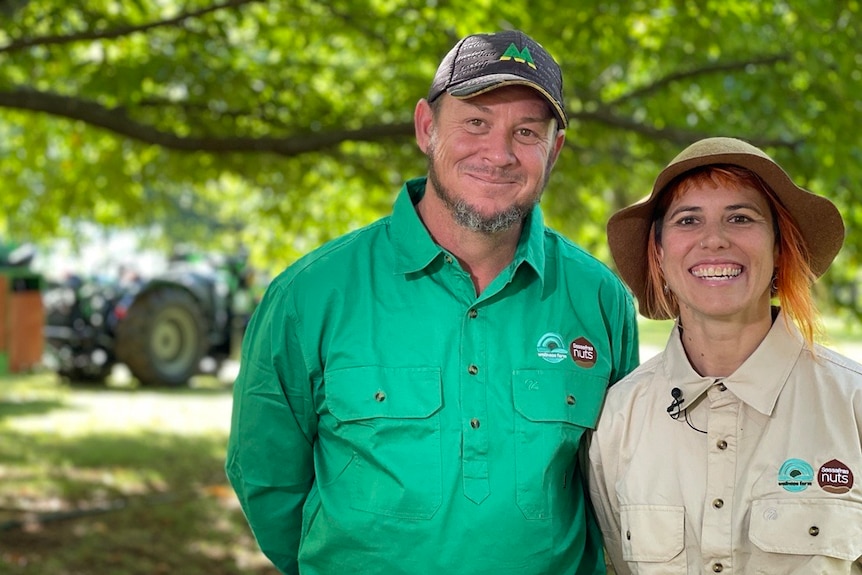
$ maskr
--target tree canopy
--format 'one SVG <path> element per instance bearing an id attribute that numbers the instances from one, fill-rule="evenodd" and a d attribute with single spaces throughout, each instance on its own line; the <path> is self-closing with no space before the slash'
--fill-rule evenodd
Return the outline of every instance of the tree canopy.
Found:
<path id="1" fill-rule="evenodd" d="M 0 3 L 0 171 L 3 190 L 0 235 L 35 240 L 73 233 L 85 221 L 103 226 L 157 230 L 164 242 L 184 241 L 225 249 L 244 242 L 258 260 L 278 270 L 320 242 L 386 214 L 403 179 L 424 173 L 425 161 L 415 145 L 412 120 L 415 103 L 426 94 L 438 62 L 459 37 L 473 32 L 515 28 L 528 32 L 555 56 L 563 68 L 566 103 L 571 117 L 566 143 L 543 200 L 549 223 L 608 261 L 603 225 L 612 211 L 647 194 L 657 173 L 681 149 L 698 138 L 721 135 L 741 137 L 769 151 L 802 186 L 832 198 L 842 209 L 850 233 L 830 282 L 856 273 L 862 237 L 853 231 L 861 221 L 862 150 L 856 126 L 862 125 L 862 44 L 858 1 L 638 0 L 525 1 L 289 0 L 5 0 Z"/>

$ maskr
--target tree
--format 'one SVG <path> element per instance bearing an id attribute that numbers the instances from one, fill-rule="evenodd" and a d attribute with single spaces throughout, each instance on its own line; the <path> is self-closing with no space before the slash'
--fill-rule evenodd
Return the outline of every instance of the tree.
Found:
<path id="1" fill-rule="evenodd" d="M 654 176 L 685 145 L 703 136 L 730 135 L 745 138 L 771 152 L 803 186 L 833 198 L 843 208 L 850 230 L 862 220 L 855 203 L 862 167 L 858 125 L 862 125 L 862 50 L 856 2 L 620 0 L 473 2 L 387 0 L 286 0 L 84 1 L 7 0 L 0 21 L 0 131 L 3 212 L 0 232 L 34 239 L 67 232 L 84 220 L 105 226 L 158 227 L 164 237 L 230 246 L 243 240 L 276 270 L 324 240 L 385 214 L 403 178 L 424 173 L 424 162 L 413 142 L 412 113 L 416 100 L 425 94 L 438 61 L 463 33 L 520 27 L 537 39 L 562 63 L 571 128 L 544 201 L 551 223 L 605 259 L 604 222 L 612 211 L 648 193 Z M 857 270 L 862 237 L 850 235 L 831 280 L 845 279 Z"/>

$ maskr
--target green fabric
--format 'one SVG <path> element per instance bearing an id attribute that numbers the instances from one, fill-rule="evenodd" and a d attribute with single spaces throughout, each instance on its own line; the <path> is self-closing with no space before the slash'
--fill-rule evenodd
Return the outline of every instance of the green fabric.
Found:
<path id="1" fill-rule="evenodd" d="M 448 573 L 542 575 L 604 572 L 601 543 L 584 499 L 577 454 L 583 432 L 596 424 L 605 389 L 638 365 L 638 347 L 634 306 L 627 291 L 607 267 L 544 225 L 537 207 L 527 222 L 513 263 L 477 298 L 470 278 L 457 261 L 433 242 L 413 209 L 426 185 L 422 177 L 405 183 L 391 216 L 331 242 L 296 262 L 272 282 L 252 320 L 244 342 L 240 373 L 235 384 L 234 408 L 226 471 L 261 548 L 283 573 L 437 574 Z M 569 345 L 578 339 L 577 364 Z"/>

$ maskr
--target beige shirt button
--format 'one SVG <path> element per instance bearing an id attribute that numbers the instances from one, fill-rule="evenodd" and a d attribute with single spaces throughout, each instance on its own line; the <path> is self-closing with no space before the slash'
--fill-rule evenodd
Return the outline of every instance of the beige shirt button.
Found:
<path id="1" fill-rule="evenodd" d="M 719 450 L 725 450 L 727 447 L 727 442 L 723 440 L 719 440 L 716 444 Z"/>
<path id="2" fill-rule="evenodd" d="M 819 535 L 819 527 L 815 526 L 811 526 L 809 529 L 809 533 L 811 536 L 815 536 Z"/>
<path id="3" fill-rule="evenodd" d="M 480 426 L 480 421 L 476 418 L 472 418 L 470 421 L 470 426 L 474 429 L 478 429 Z"/>
<path id="4" fill-rule="evenodd" d="M 713 572 L 716 573 L 721 573 L 723 570 L 723 565 L 720 563 L 714 563 L 712 567 Z"/>
<path id="5" fill-rule="evenodd" d="M 723 392 L 727 390 L 727 388 L 725 384 L 722 383 L 718 385 L 718 387 L 719 391 Z"/>
<path id="6" fill-rule="evenodd" d="M 631 534 L 630 530 L 627 530 L 626 533 L 626 538 L 627 540 L 631 540 Z"/>
<path id="7" fill-rule="evenodd" d="M 722 508 L 724 504 L 723 500 L 719 498 L 720 499 L 715 499 L 712 504 L 715 509 L 720 509 Z"/>
<path id="8" fill-rule="evenodd" d="M 381 402 L 382 402 L 386 399 L 386 395 L 383 391 L 379 391 L 377 392 L 376 392 L 374 397 L 376 401 Z"/>
<path id="9" fill-rule="evenodd" d="M 473 364 L 471 364 L 468 368 L 468 373 L 472 375 L 476 375 L 477 374 L 479 370 L 477 366 Z"/>

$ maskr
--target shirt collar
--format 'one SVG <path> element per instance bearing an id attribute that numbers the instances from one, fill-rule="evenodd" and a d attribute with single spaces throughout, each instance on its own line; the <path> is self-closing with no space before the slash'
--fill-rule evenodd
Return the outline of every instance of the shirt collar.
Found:
<path id="1" fill-rule="evenodd" d="M 418 215 L 415 206 L 425 194 L 426 177 L 409 179 L 403 186 L 395 202 L 391 219 L 391 228 L 392 240 L 396 256 L 395 273 L 405 274 L 422 270 L 438 256 L 443 250 L 434 242 Z"/>
<path id="2" fill-rule="evenodd" d="M 804 346 L 804 341 L 797 327 L 781 311 L 774 321 L 770 330 L 751 356 L 731 375 L 720 380 L 724 385 L 742 401 L 766 416 L 771 415 L 780 394 Z M 683 391 L 683 397 L 689 398 L 689 405 L 716 382 L 715 378 L 701 376 L 695 372 L 688 360 L 680 338 L 679 325 L 678 320 L 671 333 L 665 356 L 665 369 L 668 381 Z"/>
<path id="3" fill-rule="evenodd" d="M 418 215 L 415 207 L 424 195 L 427 177 L 418 177 L 405 182 L 395 202 L 391 219 L 391 232 L 396 256 L 396 273 L 404 274 L 418 271 L 425 268 L 437 257 L 443 253 L 442 248 L 434 242 Z M 526 220 L 519 241 L 511 269 L 513 273 L 524 262 L 532 267 L 540 279 L 544 282 L 545 263 L 544 236 L 545 227 L 541 211 L 537 204 Z"/>

